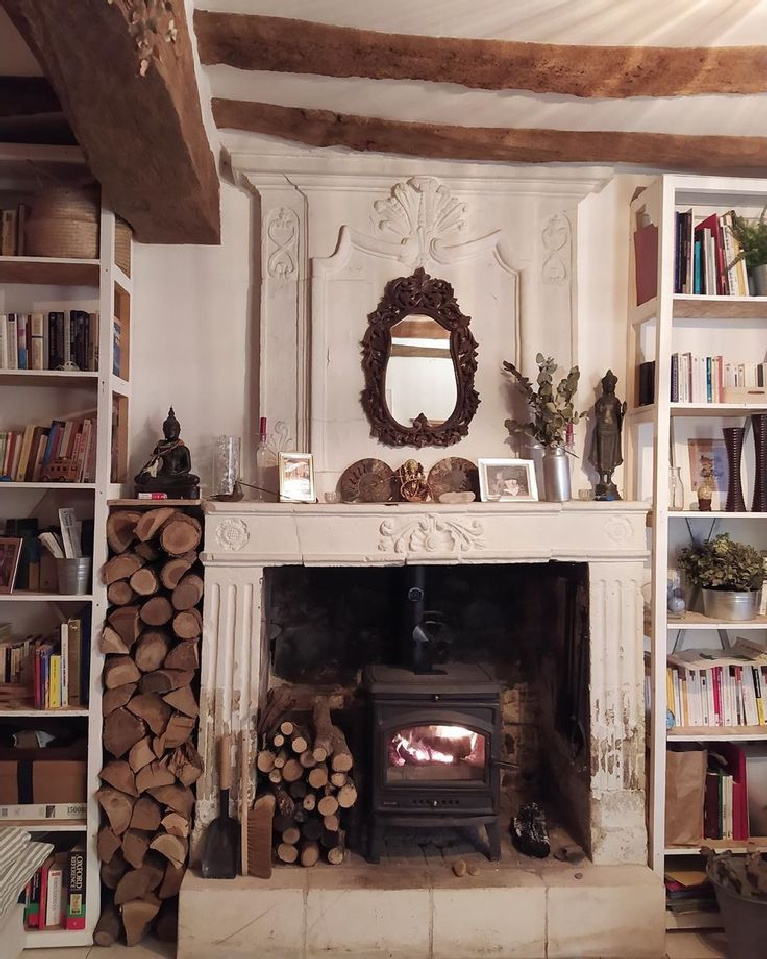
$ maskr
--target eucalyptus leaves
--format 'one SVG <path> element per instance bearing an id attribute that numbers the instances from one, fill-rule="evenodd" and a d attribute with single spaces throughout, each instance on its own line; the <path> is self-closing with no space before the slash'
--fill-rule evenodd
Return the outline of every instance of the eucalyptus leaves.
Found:
<path id="1" fill-rule="evenodd" d="M 580 374 L 578 366 L 573 367 L 555 388 L 553 379 L 559 364 L 551 357 L 546 358 L 540 353 L 535 357 L 539 370 L 536 390 L 531 381 L 520 373 L 513 363 L 504 361 L 503 366 L 517 381 L 517 385 L 527 399 L 533 418 L 531 422 L 524 423 L 511 419 L 504 423 L 510 433 L 525 432 L 545 447 L 565 446 L 567 424 L 577 423 L 582 415 L 574 410 L 573 401 L 578 386 Z"/>

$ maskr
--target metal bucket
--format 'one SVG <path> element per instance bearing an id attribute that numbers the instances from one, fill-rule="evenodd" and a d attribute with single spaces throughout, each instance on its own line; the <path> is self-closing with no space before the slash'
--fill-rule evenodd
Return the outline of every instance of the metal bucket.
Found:
<path id="1" fill-rule="evenodd" d="M 82 557 L 80 558 L 69 558 L 57 559 L 58 585 L 59 593 L 65 595 L 84 595 L 90 593 L 91 575 L 91 557 Z"/>
<path id="2" fill-rule="evenodd" d="M 707 618 L 722 622 L 741 622 L 753 620 L 757 617 L 760 597 L 760 591 L 742 592 L 702 588 L 704 613 Z"/>
<path id="3" fill-rule="evenodd" d="M 570 467 L 567 455 L 564 449 L 560 447 L 550 447 L 545 450 L 542 460 L 545 496 L 546 501 L 553 502 L 564 502 L 571 500 L 571 486 Z"/>
<path id="4" fill-rule="evenodd" d="M 750 898 L 739 895 L 721 885 L 709 875 L 715 891 L 717 901 L 721 912 L 727 940 L 727 959 L 757 959 L 765 954 L 765 943 L 767 943 L 767 901 Z"/>

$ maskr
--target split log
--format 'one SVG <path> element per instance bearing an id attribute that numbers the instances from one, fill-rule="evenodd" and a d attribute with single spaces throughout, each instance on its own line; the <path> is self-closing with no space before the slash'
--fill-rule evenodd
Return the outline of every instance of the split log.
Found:
<path id="1" fill-rule="evenodd" d="M 287 864 L 292 864 L 296 862 L 299 854 L 296 846 L 286 843 L 280 843 L 277 848 L 277 857 L 283 862 Z"/>
<path id="2" fill-rule="evenodd" d="M 332 731 L 333 727 L 328 699 L 319 696 L 314 704 L 312 717 L 315 734 L 313 746 L 313 756 L 319 762 L 325 762 L 331 753 L 332 745 Z"/>
<path id="3" fill-rule="evenodd" d="M 319 860 L 320 852 L 317 842 L 306 842 L 301 845 L 300 861 L 302 866 L 308 868 L 315 866 Z"/>
<path id="4" fill-rule="evenodd" d="M 165 869 L 164 860 L 156 854 L 147 853 L 143 863 L 139 868 L 127 871 L 120 879 L 115 889 L 114 900 L 116 905 L 120 905 L 125 901 L 150 895 L 160 884 L 163 878 Z"/>
<path id="5" fill-rule="evenodd" d="M 283 843 L 287 843 L 292 845 L 296 845 L 299 843 L 301 836 L 301 831 L 299 827 L 294 825 L 291 825 L 282 831 L 282 839 Z"/>
<path id="6" fill-rule="evenodd" d="M 185 641 L 179 643 L 172 649 L 168 653 L 163 663 L 164 668 L 188 670 L 194 671 L 199 668 L 199 646 L 197 642 L 193 641 Z"/>
<path id="7" fill-rule="evenodd" d="M 131 651 L 132 643 L 127 643 L 114 629 L 107 625 L 103 630 L 99 642 L 99 651 L 105 654 L 129 654 Z"/>
<path id="8" fill-rule="evenodd" d="M 189 685 L 185 685 L 167 694 L 163 697 L 166 703 L 185 715 L 191 718 L 196 718 L 199 714 L 199 708 Z"/>
<path id="9" fill-rule="evenodd" d="M 157 561 L 160 555 L 159 551 L 149 542 L 138 542 L 132 549 L 147 562 L 153 562 Z"/>
<path id="10" fill-rule="evenodd" d="M 285 720 L 280 723 L 279 730 L 282 734 L 286 736 L 290 736 L 293 732 L 295 728 L 293 722 Z"/>
<path id="11" fill-rule="evenodd" d="M 306 769 L 312 768 L 317 764 L 317 760 L 315 759 L 311 750 L 307 749 L 299 755 L 299 761 L 302 767 Z"/>
<path id="12" fill-rule="evenodd" d="M 127 945 L 131 947 L 139 943 L 147 933 L 150 924 L 159 912 L 160 906 L 160 900 L 152 896 L 125 902 L 121 907 L 121 915 L 126 934 Z"/>
<path id="13" fill-rule="evenodd" d="M 129 579 L 139 569 L 144 565 L 144 560 L 134 552 L 123 552 L 115 556 L 110 559 L 105 563 L 102 571 L 103 581 L 107 586 L 118 580 Z"/>
<path id="14" fill-rule="evenodd" d="M 161 626 L 169 622 L 173 615 L 172 607 L 168 599 L 163 596 L 153 596 L 141 606 L 139 615 L 142 621 L 148 625 L 153 626 Z"/>
<path id="15" fill-rule="evenodd" d="M 160 578 L 163 585 L 170 590 L 174 590 L 182 578 L 192 567 L 197 560 L 197 556 L 196 552 L 192 551 L 181 556 L 173 558 L 164 563 L 160 571 Z"/>
<path id="16" fill-rule="evenodd" d="M 268 778 L 269 782 L 273 784 L 277 784 L 281 783 L 283 778 L 281 769 L 275 768 L 268 773 Z"/>
<path id="17" fill-rule="evenodd" d="M 142 692 L 131 699 L 128 703 L 126 708 L 135 716 L 144 721 L 152 732 L 159 735 L 165 731 L 172 714 L 171 708 L 157 693 L 146 693 Z M 141 683 L 138 688 L 141 689 Z"/>
<path id="18" fill-rule="evenodd" d="M 109 585 L 107 591 L 107 599 L 110 604 L 120 606 L 130 604 L 135 598 L 135 593 L 129 581 L 125 580 L 117 580 Z"/>
<path id="19" fill-rule="evenodd" d="M 162 826 L 169 834 L 187 838 L 189 833 L 190 826 L 188 820 L 178 813 L 168 813 L 161 821 Z"/>
<path id="20" fill-rule="evenodd" d="M 162 696 L 172 691 L 191 683 L 193 676 L 193 671 L 163 669 L 159 669 L 145 674 L 139 679 L 139 687 L 142 693 L 155 693 Z"/>
<path id="21" fill-rule="evenodd" d="M 151 833 L 141 831 L 133 829 L 129 829 L 123 834 L 121 845 L 122 852 L 125 859 L 134 870 L 139 870 L 143 864 L 145 856 L 149 848 Z"/>
<path id="22" fill-rule="evenodd" d="M 276 757 L 275 753 L 269 750 L 262 750 L 258 752 L 256 763 L 257 768 L 259 772 L 266 773 L 270 772 L 275 766 Z"/>
<path id="23" fill-rule="evenodd" d="M 253 807 L 248 813 L 247 844 L 247 873 L 255 877 L 267 879 L 271 877 L 271 858 L 272 828 L 275 811 L 275 797 L 269 793 L 257 797 Z"/>
<path id="24" fill-rule="evenodd" d="M 114 758 L 120 758 L 136 743 L 145 736 L 145 727 L 141 720 L 123 706 L 114 710 L 105 718 L 103 726 L 103 746 Z"/>
<path id="25" fill-rule="evenodd" d="M 103 679 L 104 685 L 108 690 L 123 685 L 137 682 L 141 675 L 133 659 L 127 655 L 116 655 L 107 657 L 103 669 Z"/>
<path id="26" fill-rule="evenodd" d="M 274 760 L 274 768 L 283 769 L 286 763 L 288 758 L 288 754 L 285 750 L 281 750 L 276 756 Z"/>
<path id="27" fill-rule="evenodd" d="M 97 800 L 105 812 L 114 833 L 119 836 L 128 829 L 132 815 L 134 800 L 129 796 L 110 787 L 101 787 L 95 794 Z"/>
<path id="28" fill-rule="evenodd" d="M 122 923 L 117 909 L 110 903 L 102 903 L 102 911 L 94 929 L 93 938 L 95 944 L 102 947 L 107 947 L 113 945 L 118 939 L 122 930 Z"/>
<path id="29" fill-rule="evenodd" d="M 174 943 L 178 941 L 178 913 L 179 905 L 177 901 L 166 900 L 162 902 L 161 908 L 154 925 L 154 932 L 158 941 L 168 943 Z"/>
<path id="30" fill-rule="evenodd" d="M 344 834 L 342 830 L 338 830 L 338 834 L 339 840 L 337 845 L 327 850 L 327 856 L 328 862 L 332 865 L 338 865 L 342 864 L 344 857 Z"/>
<path id="31" fill-rule="evenodd" d="M 172 628 L 175 634 L 182 640 L 195 640 L 202 634 L 202 615 L 196 607 L 191 609 L 179 612 L 173 617 L 172 624 Z"/>
<path id="32" fill-rule="evenodd" d="M 337 726 L 333 726 L 331 733 L 331 750 L 332 754 L 331 763 L 332 770 L 335 772 L 349 772 L 353 766 L 353 755 L 349 749 L 342 731 Z"/>
<path id="33" fill-rule="evenodd" d="M 99 774 L 99 778 L 119 791 L 134 797 L 138 796 L 138 792 L 136 788 L 134 773 L 129 764 L 126 760 L 110 760 Z"/>
<path id="34" fill-rule="evenodd" d="M 142 830 L 152 833 L 159 829 L 161 822 L 161 808 L 159 803 L 150 796 L 143 795 L 138 798 L 134 806 L 130 826 L 131 829 Z"/>
<path id="35" fill-rule="evenodd" d="M 294 754 L 301 754 L 308 751 L 309 743 L 306 735 L 301 730 L 297 729 L 290 735 L 290 745 Z"/>
<path id="36" fill-rule="evenodd" d="M 175 777 L 168 768 L 164 760 L 155 759 L 152 763 L 142 768 L 136 775 L 136 786 L 140 793 L 148 792 L 162 786 L 172 785 L 175 781 Z"/>
<path id="37" fill-rule="evenodd" d="M 324 817 L 335 814 L 339 808 L 339 804 L 337 798 L 331 795 L 326 795 L 319 799 L 316 807 L 319 814 Z"/>
<path id="38" fill-rule="evenodd" d="M 332 773 L 330 776 L 330 783 L 335 786 L 339 788 L 346 784 L 349 778 L 345 772 L 341 772 L 339 773 Z"/>
<path id="39" fill-rule="evenodd" d="M 303 768 L 298 759 L 291 758 L 287 760 L 283 769 L 282 770 L 282 776 L 286 782 L 291 782 L 299 779 L 303 773 Z"/>
<path id="40" fill-rule="evenodd" d="M 200 523 L 187 515 L 177 512 L 164 526 L 160 535 L 160 542 L 165 552 L 172 556 L 181 556 L 195 550 L 202 538 L 202 529 Z"/>
<path id="41" fill-rule="evenodd" d="M 136 604 L 117 608 L 111 611 L 108 617 L 108 622 L 112 629 L 119 634 L 126 646 L 132 647 L 141 632 L 141 624 L 139 614 L 139 608 Z"/>
<path id="42" fill-rule="evenodd" d="M 136 594 L 142 597 L 151 597 L 158 593 L 160 586 L 160 581 L 156 572 L 150 566 L 145 566 L 133 574 L 130 578 L 130 586 Z"/>
<path id="43" fill-rule="evenodd" d="M 182 578 L 172 593 L 171 600 L 173 608 L 179 611 L 186 610 L 195 606 L 202 600 L 204 589 L 203 578 L 194 574 L 188 574 Z"/>
<path id="44" fill-rule="evenodd" d="M 325 786 L 328 782 L 329 777 L 327 767 L 324 765 L 318 765 L 309 771 L 307 778 L 310 785 L 315 789 L 319 789 Z"/>
<path id="45" fill-rule="evenodd" d="M 177 896 L 179 894 L 183 878 L 186 871 L 186 867 L 176 868 L 172 863 L 168 862 L 163 880 L 157 892 L 158 897 L 163 900 Z"/>
<path id="46" fill-rule="evenodd" d="M 349 781 L 338 790 L 337 797 L 338 804 L 341 808 L 346 809 L 351 808 L 357 802 L 357 791 L 353 782 Z"/>
<path id="47" fill-rule="evenodd" d="M 161 803 L 167 806 L 172 810 L 179 813 L 189 820 L 194 804 L 194 795 L 189 788 L 175 783 L 174 785 L 162 786 L 156 789 L 151 789 L 150 794 Z"/>
<path id="48" fill-rule="evenodd" d="M 188 851 L 188 843 L 186 839 L 166 833 L 159 833 L 151 843 L 151 848 L 165 857 L 175 868 L 179 869 L 184 865 Z"/>
<path id="49" fill-rule="evenodd" d="M 145 542 L 152 539 L 162 526 L 175 512 L 174 507 L 158 507 L 143 512 L 135 527 L 135 535 L 140 541 Z"/>
<path id="50" fill-rule="evenodd" d="M 315 793 L 312 792 L 305 795 L 302 801 L 303 808 L 308 811 L 312 811 L 315 807 L 317 802 L 317 798 Z"/>
<path id="51" fill-rule="evenodd" d="M 290 819 L 293 817 L 295 809 L 295 802 L 284 788 L 278 787 L 273 790 L 277 810 L 280 816 L 284 816 Z"/>
<path id="52" fill-rule="evenodd" d="M 109 863 L 114 855 L 121 846 L 121 840 L 109 826 L 101 826 L 98 831 L 96 844 L 97 858 L 104 863 Z"/>
<path id="53" fill-rule="evenodd" d="M 104 719 L 117 709 L 126 705 L 133 695 L 137 687 L 137 683 L 130 683 L 105 692 L 102 698 L 102 714 Z"/>
<path id="54" fill-rule="evenodd" d="M 152 737 L 152 748 L 155 758 L 162 758 L 165 752 L 165 738 L 163 733 L 163 735 Z"/>
<path id="55" fill-rule="evenodd" d="M 142 673 L 149 672 L 159 669 L 163 664 L 169 648 L 169 638 L 166 633 L 159 630 L 147 630 L 139 638 L 133 653 L 136 664 Z"/>
<path id="56" fill-rule="evenodd" d="M 128 760 L 132 770 L 136 773 L 155 759 L 155 755 L 151 748 L 151 741 L 149 737 L 144 737 L 131 748 L 129 753 Z"/>
<path id="57" fill-rule="evenodd" d="M 202 775 L 203 767 L 202 757 L 190 743 L 186 742 L 182 744 L 173 751 L 167 759 L 168 768 L 182 784 L 189 786 Z"/>
<path id="58" fill-rule="evenodd" d="M 100 876 L 103 883 L 108 889 L 114 890 L 122 877 L 128 871 L 129 867 L 122 854 L 121 850 L 117 850 L 109 862 L 103 864 L 100 870 Z"/>
<path id="59" fill-rule="evenodd" d="M 189 717 L 178 714 L 173 714 L 170 719 L 163 735 L 164 747 L 168 749 L 173 749 L 187 742 L 190 738 L 195 725 L 195 720 Z"/>
<path id="60" fill-rule="evenodd" d="M 310 818 L 301 827 L 301 834 L 305 840 L 314 841 L 319 840 L 324 828 L 321 821 L 314 818 Z"/>

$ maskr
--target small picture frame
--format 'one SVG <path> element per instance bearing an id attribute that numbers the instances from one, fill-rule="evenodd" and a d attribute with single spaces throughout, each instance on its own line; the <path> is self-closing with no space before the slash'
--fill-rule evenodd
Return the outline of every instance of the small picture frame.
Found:
<path id="1" fill-rule="evenodd" d="M 481 502 L 530 502 L 539 500 L 533 459 L 480 458 L 478 465 Z"/>
<path id="2" fill-rule="evenodd" d="M 0 537 L 0 595 L 12 594 L 18 566 L 22 543 L 22 538 Z"/>
<path id="3" fill-rule="evenodd" d="M 279 468 L 280 502 L 293 502 L 314 503 L 316 500 L 313 465 L 313 456 L 309 453 L 287 453 L 279 452 Z"/>

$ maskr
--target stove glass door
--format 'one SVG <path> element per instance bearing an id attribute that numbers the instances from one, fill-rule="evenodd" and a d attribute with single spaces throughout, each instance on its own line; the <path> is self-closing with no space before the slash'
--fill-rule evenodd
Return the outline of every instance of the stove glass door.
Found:
<path id="1" fill-rule="evenodd" d="M 386 741 L 386 752 L 387 760 L 385 781 L 389 783 L 450 781 L 482 781 L 485 777 L 487 741 L 485 734 L 457 725 L 430 724 L 403 727 L 388 735 Z"/>

